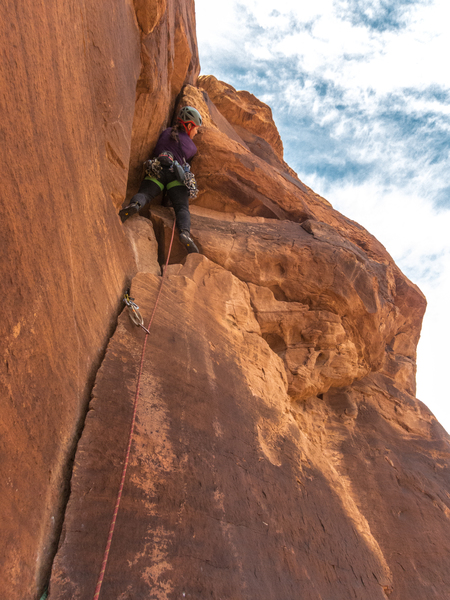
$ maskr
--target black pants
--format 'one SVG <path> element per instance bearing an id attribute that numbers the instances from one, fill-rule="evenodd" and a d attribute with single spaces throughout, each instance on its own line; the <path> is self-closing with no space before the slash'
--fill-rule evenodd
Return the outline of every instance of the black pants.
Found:
<path id="1" fill-rule="evenodd" d="M 175 212 L 176 218 L 176 224 L 179 231 L 185 230 L 190 231 L 191 220 L 189 209 L 189 191 L 185 185 L 177 185 L 168 189 L 167 194 L 170 201 Z M 161 193 L 162 189 L 157 183 L 148 179 L 144 179 L 141 184 L 138 193 L 133 196 L 131 203 L 135 202 L 139 204 L 141 208 L 152 201 L 157 196 Z M 162 173 L 158 180 L 165 187 L 170 183 L 176 181 L 176 177 L 172 172 L 167 169 L 163 169 Z"/>

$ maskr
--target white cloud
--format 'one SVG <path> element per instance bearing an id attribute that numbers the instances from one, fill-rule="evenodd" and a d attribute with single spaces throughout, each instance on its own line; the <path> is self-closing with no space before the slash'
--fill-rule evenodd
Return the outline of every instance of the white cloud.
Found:
<path id="1" fill-rule="evenodd" d="M 428 256 L 450 254 L 450 210 L 437 215 L 429 202 L 410 189 L 386 188 L 372 181 L 360 185 L 348 184 L 341 186 L 328 182 L 321 178 L 311 176 L 308 182 L 316 192 L 327 198 L 338 211 L 361 224 L 383 244 L 396 261 L 402 262 L 403 268 L 411 272 L 415 265 L 420 264 Z"/>
<path id="2" fill-rule="evenodd" d="M 448 300 L 450 296 L 450 255 L 448 251 L 444 257 L 438 257 L 440 273 L 439 278 L 432 282 L 422 282 L 422 290 L 428 299 L 428 308 L 424 320 L 421 338 L 418 348 L 417 395 L 432 411 L 450 434 L 450 393 L 448 387 L 449 354 L 447 347 L 447 341 L 450 337 L 450 320 L 448 314 Z"/>
<path id="3" fill-rule="evenodd" d="M 201 47 L 217 53 L 234 46 L 237 55 L 245 43 L 246 50 L 256 57 L 268 57 L 281 53 L 285 56 L 298 56 L 303 68 L 308 71 L 319 71 L 326 76 L 332 76 L 336 82 L 359 88 L 371 87 L 377 89 L 379 93 L 386 93 L 401 87 L 422 85 L 425 80 L 445 85 L 448 80 L 447 69 L 443 68 L 442 58 L 449 55 L 450 43 L 447 28 L 450 12 L 450 6 L 446 0 L 437 0 L 431 5 L 418 5 L 412 9 L 413 21 L 400 31 L 369 32 L 363 25 L 355 26 L 339 17 L 334 3 L 330 0 L 299 3 L 293 0 L 281 4 L 272 0 L 253 0 L 245 3 L 245 8 L 256 24 L 265 31 L 259 31 L 255 49 L 255 33 L 249 31 L 248 24 L 237 9 L 244 6 L 238 0 L 222 5 L 219 18 L 216 6 L 206 0 L 196 0 L 199 40 Z M 292 33 L 290 27 L 293 16 L 301 23 L 313 23 L 310 29 Z M 345 55 L 364 56 L 365 60 L 347 61 Z"/>

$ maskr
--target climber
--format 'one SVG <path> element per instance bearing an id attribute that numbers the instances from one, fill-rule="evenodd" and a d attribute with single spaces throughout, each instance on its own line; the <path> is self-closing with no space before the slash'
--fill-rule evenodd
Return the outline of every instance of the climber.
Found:
<path id="1" fill-rule="evenodd" d="M 163 131 L 158 140 L 151 159 L 145 162 L 147 175 L 142 182 L 138 192 L 132 198 L 130 204 L 120 210 L 119 215 L 123 222 L 151 201 L 165 189 L 175 212 L 177 226 L 180 240 L 189 253 L 199 252 L 190 234 L 190 226 L 189 197 L 195 198 L 198 192 L 194 176 L 190 171 L 189 163 L 197 151 L 193 139 L 202 123 L 202 117 L 194 107 L 186 106 L 180 110 L 176 125 Z"/>

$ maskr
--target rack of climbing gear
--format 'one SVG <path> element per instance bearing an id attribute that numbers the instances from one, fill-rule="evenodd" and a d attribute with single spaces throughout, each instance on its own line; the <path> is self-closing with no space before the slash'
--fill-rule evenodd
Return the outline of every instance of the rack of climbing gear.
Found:
<path id="1" fill-rule="evenodd" d="M 124 294 L 123 301 L 126 304 L 131 321 L 137 326 L 139 326 L 148 334 L 150 333 L 148 329 L 144 326 L 144 321 L 142 316 L 139 310 L 139 306 L 134 302 L 134 298 L 129 296 L 129 290 Z"/>
<path id="2" fill-rule="evenodd" d="M 195 199 L 198 195 L 198 189 L 195 177 L 193 173 L 189 171 L 191 170 L 185 172 L 185 176 L 184 183 L 188 189 L 189 190 L 189 194 L 191 199 Z"/>
<path id="3" fill-rule="evenodd" d="M 99 576 L 94 594 L 93 600 L 98 600 L 99 598 L 108 560 L 111 545 L 125 481 L 130 455 L 132 442 L 136 419 L 138 402 L 140 391 L 140 386 L 147 342 L 159 301 L 163 287 L 170 258 L 173 243 L 175 228 L 176 224 L 174 220 L 167 258 L 164 268 L 158 293 L 156 299 L 151 317 L 148 324 L 147 328 L 143 327 L 146 331 L 141 355 L 140 366 L 138 372 L 135 397 L 127 447 L 123 467 L 121 480 L 108 535 L 106 546 Z M 139 308 L 134 302 L 134 299 L 128 296 L 129 304 L 126 302 L 131 317 L 130 307 L 135 317 L 137 311 L 140 317 Z"/>
<path id="4" fill-rule="evenodd" d="M 161 175 L 163 167 L 166 168 L 170 171 L 175 174 L 177 181 L 185 185 L 189 191 L 189 195 L 191 199 L 195 199 L 198 194 L 198 188 L 194 174 L 191 172 L 189 163 L 185 162 L 182 164 L 175 160 L 173 154 L 167 151 L 159 155 L 158 157 L 150 159 L 144 162 L 144 166 L 146 173 L 149 177 L 158 179 Z"/>

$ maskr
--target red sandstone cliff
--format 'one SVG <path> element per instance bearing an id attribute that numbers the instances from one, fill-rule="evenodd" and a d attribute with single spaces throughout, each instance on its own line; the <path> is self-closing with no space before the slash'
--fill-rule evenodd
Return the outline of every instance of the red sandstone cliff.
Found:
<path id="1" fill-rule="evenodd" d="M 6 302 L 3 335 L 1 449 L 3 458 L 0 502 L 2 522 L 0 589 L 8 599 L 38 598 L 47 582 L 66 499 L 72 454 L 77 445 L 64 524 L 50 579 L 50 600 L 87 600 L 93 597 L 120 479 L 144 334 L 123 312 L 108 344 L 125 285 L 132 279 L 132 293 L 148 321 L 161 279 L 158 263 L 167 252 L 173 215 L 170 209 L 154 206 L 151 217 L 158 246 L 149 220 L 139 215 L 121 225 L 116 213 L 124 198 L 135 191 L 147 153 L 179 104 L 190 103 L 201 111 L 205 124 L 196 140 L 200 152 L 192 164 L 202 191 L 192 205 L 193 233 L 202 255 L 189 255 L 175 242 L 161 303 L 148 344 L 130 466 L 100 598 L 189 598 L 293 600 L 442 599 L 449 597 L 450 522 L 449 437 L 415 395 L 415 352 L 426 302 L 419 289 L 404 276 L 378 241 L 303 184 L 284 162 L 282 144 L 268 108 L 250 94 L 198 74 L 193 3 L 137 0 L 101 8 L 86 2 L 79 13 L 58 5 L 9 7 L 2 74 L 5 85 L 2 153 L 8 170 L 2 200 L 2 283 Z M 20 35 L 26 19 L 28 36 Z"/>
<path id="2" fill-rule="evenodd" d="M 0 77 L 2 187 L 0 209 L 0 281 L 2 301 L 0 386 L 1 394 L 0 445 L 1 462 L 0 493 L 1 542 L 0 553 L 0 597 L 21 600 L 35 598 L 48 577 L 68 488 L 69 469 L 79 433 L 82 428 L 93 382 L 121 306 L 122 292 L 136 271 L 132 253 L 116 211 L 125 197 L 130 162 L 135 165 L 139 152 L 148 152 L 160 129 L 170 121 L 176 97 L 185 83 L 194 83 L 199 72 L 193 3 L 168 0 L 124 2 L 120 0 L 75 2 L 15 2 L 7 0 L 0 5 L 2 27 Z"/>

